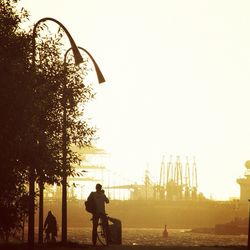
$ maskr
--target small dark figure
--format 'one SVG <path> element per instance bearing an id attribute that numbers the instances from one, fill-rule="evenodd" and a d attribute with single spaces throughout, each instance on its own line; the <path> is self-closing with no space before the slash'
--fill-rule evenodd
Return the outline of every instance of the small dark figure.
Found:
<path id="1" fill-rule="evenodd" d="M 164 238 L 167 238 L 168 236 L 167 226 L 165 224 L 165 228 L 162 235 L 163 235 Z"/>
<path id="2" fill-rule="evenodd" d="M 105 203 L 109 203 L 109 199 L 107 198 L 105 194 L 101 184 L 96 184 L 96 192 L 91 192 L 88 198 L 88 200 L 91 199 L 93 199 L 95 205 L 95 209 L 93 213 L 92 224 L 93 222 L 92 235 L 92 242 L 94 246 L 96 245 L 97 237 L 97 231 L 98 223 L 99 219 L 101 219 L 104 226 L 105 230 L 107 234 L 107 246 L 110 241 L 110 236 L 108 226 L 108 220 L 107 216 L 105 212 Z"/>
<path id="3" fill-rule="evenodd" d="M 49 211 L 44 224 L 44 228 L 46 235 L 45 240 L 48 242 L 56 242 L 57 230 L 57 222 L 55 216 L 53 215 L 51 211 Z M 51 234 L 51 239 L 50 237 Z"/>

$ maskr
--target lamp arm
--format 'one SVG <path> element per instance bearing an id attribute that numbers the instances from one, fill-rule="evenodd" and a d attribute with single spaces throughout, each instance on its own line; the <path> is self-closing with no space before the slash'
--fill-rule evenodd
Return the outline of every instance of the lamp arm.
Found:
<path id="1" fill-rule="evenodd" d="M 52 21 L 56 23 L 63 29 L 67 36 L 70 42 L 71 46 L 74 56 L 75 60 L 75 64 L 77 65 L 83 62 L 83 59 L 71 35 L 64 25 L 60 22 L 57 20 L 53 18 L 47 17 L 45 17 L 36 22 L 33 29 L 32 39 L 33 57 L 33 64 L 35 64 L 35 54 L 36 56 L 35 46 L 36 30 L 38 25 L 43 22 L 48 21 L 46 20 Z"/>
<path id="2" fill-rule="evenodd" d="M 101 83 L 105 82 L 105 79 L 98 65 L 90 53 L 85 49 L 79 46 L 78 45 L 78 49 L 80 49 L 84 51 L 90 58 L 94 65 L 96 72 L 99 83 Z M 68 54 L 71 49 L 73 50 L 72 47 L 68 49 L 65 54 L 64 59 L 64 66 L 66 63 L 66 59 Z"/>

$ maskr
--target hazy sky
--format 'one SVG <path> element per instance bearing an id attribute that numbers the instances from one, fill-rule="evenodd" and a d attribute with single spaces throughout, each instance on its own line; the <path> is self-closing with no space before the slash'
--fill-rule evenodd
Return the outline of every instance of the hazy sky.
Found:
<path id="1" fill-rule="evenodd" d="M 236 179 L 245 172 L 244 164 L 250 157 L 250 17 L 250 2 L 245 0 L 129 0 L 32 0 L 22 0 L 21 5 L 31 12 L 31 25 L 43 17 L 52 17 L 63 23 L 70 32 L 77 44 L 87 49 L 94 57 L 106 78 L 106 83 L 101 85 L 95 84 L 96 98 L 88 108 L 88 115 L 99 129 L 98 133 L 99 137 L 98 145 L 110 153 L 109 157 L 110 167 L 122 176 L 130 176 L 131 180 L 141 180 L 147 166 L 154 180 L 158 180 L 161 160 L 164 154 L 167 160 L 170 155 L 180 155 L 185 162 L 185 156 L 196 157 L 198 172 L 198 189 L 208 197 L 211 195 L 218 199 L 239 196 L 239 189 Z"/>

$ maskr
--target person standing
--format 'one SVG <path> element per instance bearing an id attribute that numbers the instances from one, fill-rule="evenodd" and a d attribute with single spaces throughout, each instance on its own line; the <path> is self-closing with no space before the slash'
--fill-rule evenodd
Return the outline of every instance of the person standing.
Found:
<path id="1" fill-rule="evenodd" d="M 57 232 L 57 222 L 55 216 L 51 213 L 53 212 L 49 211 L 44 224 L 44 228 L 46 235 L 45 240 L 48 242 L 52 241 L 53 242 L 57 241 L 56 240 Z M 50 237 L 50 233 L 51 235 L 51 240 Z"/>
<path id="2" fill-rule="evenodd" d="M 96 190 L 95 192 L 91 192 L 88 198 L 88 200 L 92 200 L 94 204 L 95 207 L 93 212 L 91 213 L 93 214 L 92 221 L 93 225 L 92 232 L 92 242 L 94 246 L 96 245 L 97 237 L 97 231 L 98 223 L 99 219 L 101 219 L 105 232 L 106 230 L 107 241 L 107 245 L 109 244 L 110 240 L 110 235 L 108 225 L 108 219 L 105 210 L 105 203 L 109 203 L 109 199 L 107 198 L 103 189 L 102 190 L 102 185 L 98 183 L 97 185 L 96 183 Z"/>

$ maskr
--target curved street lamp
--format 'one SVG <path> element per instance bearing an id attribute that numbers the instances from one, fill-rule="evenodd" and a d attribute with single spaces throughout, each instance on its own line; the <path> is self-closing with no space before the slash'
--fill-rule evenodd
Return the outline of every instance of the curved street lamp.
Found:
<path id="1" fill-rule="evenodd" d="M 65 225 L 66 235 L 65 237 L 67 237 L 67 159 L 67 112 L 66 108 L 67 100 L 65 93 L 66 93 L 66 81 L 63 81 L 63 95 L 62 99 L 63 107 L 63 118 L 62 133 L 62 137 L 63 143 L 62 141 L 63 161 L 62 166 L 63 170 L 62 183 L 62 241 L 65 242 L 67 241 L 63 239 L 63 234 L 64 233 L 63 229 Z M 101 71 L 96 62 L 92 56 L 87 50 L 83 48 L 78 46 L 77 48 L 82 50 L 88 54 L 94 65 L 98 79 L 99 83 L 101 83 L 105 82 L 105 79 Z M 74 54 L 74 49 L 75 48 L 71 47 L 66 52 L 64 56 L 64 69 L 66 69 L 66 61 L 68 53 L 72 50 Z"/>
<path id="2" fill-rule="evenodd" d="M 67 170 L 67 160 L 66 162 L 67 156 L 67 112 L 66 108 L 67 100 L 65 92 L 66 94 L 66 81 L 63 81 L 63 95 L 62 99 L 63 107 L 63 115 L 62 136 L 62 140 L 63 140 L 62 144 L 63 158 L 63 162 L 62 169 L 63 167 L 62 188 L 62 218 L 62 236 L 63 236 L 63 225 L 65 226 L 65 230 L 67 230 Z M 78 46 L 78 49 L 80 49 L 87 53 L 88 55 L 91 59 L 94 65 L 98 79 L 99 83 L 101 83 L 105 82 L 105 79 L 102 73 L 97 64 L 92 56 L 87 50 L 83 48 Z M 72 50 L 74 54 L 74 49 L 75 48 L 71 47 L 66 52 L 64 56 L 64 71 L 66 71 L 66 65 L 67 67 L 66 61 L 68 53 Z M 66 242 L 65 238 L 62 237 L 62 241 Z M 67 237 L 67 235 L 65 236 L 63 237 Z"/>
<path id="3" fill-rule="evenodd" d="M 77 65 L 83 62 L 83 59 L 72 37 L 69 32 L 64 25 L 57 20 L 53 18 L 47 17 L 40 19 L 35 25 L 33 29 L 32 42 L 33 55 L 33 59 L 32 60 L 33 64 L 35 64 L 35 57 L 36 53 L 35 49 L 35 45 L 36 29 L 40 23 L 47 21 L 52 21 L 58 24 L 64 31 L 69 39 L 74 56 L 75 60 L 75 64 Z"/>
<path id="4" fill-rule="evenodd" d="M 84 51 L 90 58 L 94 65 L 98 79 L 99 83 L 101 83 L 105 82 L 105 79 L 101 71 L 96 62 L 90 53 L 85 49 L 79 46 L 78 45 L 78 49 L 80 49 Z M 72 46 L 71 48 L 69 48 L 66 52 L 64 56 L 64 67 L 66 67 L 66 60 L 67 56 L 70 51 L 70 50 L 74 51 Z"/>
<path id="5" fill-rule="evenodd" d="M 39 24 L 43 22 L 50 21 L 54 22 L 60 26 L 63 29 L 67 36 L 70 42 L 74 57 L 75 61 L 76 66 L 77 65 L 83 62 L 83 59 L 72 37 L 69 32 L 63 24 L 57 20 L 53 18 L 47 17 L 45 17 L 36 22 L 36 23 L 33 28 L 32 39 L 32 65 L 34 73 L 35 73 L 36 46 L 36 42 L 35 40 L 37 33 L 36 35 L 36 30 Z M 28 231 L 28 235 L 29 249 L 34 249 L 34 205 L 35 187 L 34 189 L 35 177 L 34 168 L 30 166 L 29 181 L 29 212 Z M 66 191 L 66 180 L 63 179 L 62 184 L 63 187 L 62 192 L 62 242 L 65 243 L 67 242 L 67 207 L 66 200 L 67 202 Z"/>

